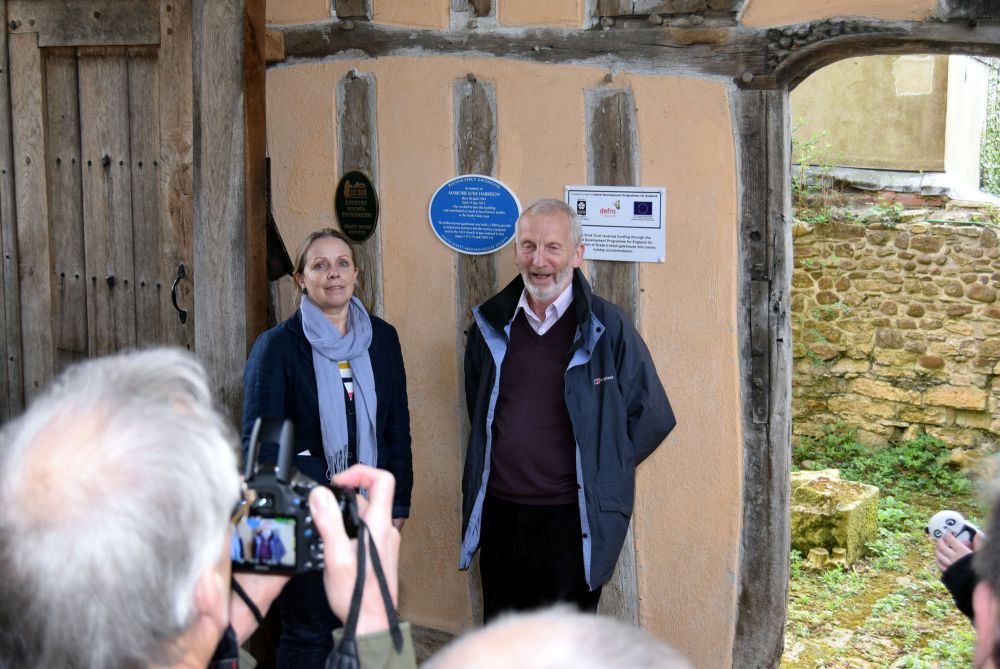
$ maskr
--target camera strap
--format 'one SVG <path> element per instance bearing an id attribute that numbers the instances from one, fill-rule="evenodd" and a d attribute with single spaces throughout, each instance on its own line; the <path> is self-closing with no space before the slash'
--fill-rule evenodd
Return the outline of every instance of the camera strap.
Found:
<path id="1" fill-rule="evenodd" d="M 351 603 L 345 624 L 343 637 L 326 664 L 326 669 L 360 669 L 360 659 L 358 653 L 356 634 L 367 566 L 366 553 L 370 549 L 373 568 L 386 611 L 393 646 L 397 653 L 401 652 L 403 647 L 403 639 L 397 612 L 393 604 L 386 577 L 370 530 L 362 518 L 358 518 L 358 549 L 357 572 Z"/>

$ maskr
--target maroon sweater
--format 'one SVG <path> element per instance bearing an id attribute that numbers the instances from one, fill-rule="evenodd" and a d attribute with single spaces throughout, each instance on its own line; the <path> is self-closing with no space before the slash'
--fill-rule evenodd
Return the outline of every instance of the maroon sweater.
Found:
<path id="1" fill-rule="evenodd" d="M 494 413 L 492 458 L 487 490 L 489 494 L 514 503 L 544 505 L 573 503 L 577 501 L 576 444 L 573 429 L 564 399 L 567 355 L 573 342 L 577 324 L 574 309 L 570 309 L 541 337 L 530 326 L 523 312 L 519 312 L 510 327 L 510 344 L 501 366 L 499 392 Z"/>

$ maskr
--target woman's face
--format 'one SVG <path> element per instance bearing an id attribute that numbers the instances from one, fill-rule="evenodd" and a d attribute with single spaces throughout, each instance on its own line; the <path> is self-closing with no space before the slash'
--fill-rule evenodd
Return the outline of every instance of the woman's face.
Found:
<path id="1" fill-rule="evenodd" d="M 352 258 L 351 250 L 346 243 L 337 238 L 323 237 L 314 241 L 307 250 L 302 274 L 295 276 L 299 286 L 304 289 L 313 302 L 325 312 L 338 311 L 346 305 L 352 297 L 357 277 L 357 269 Z"/>

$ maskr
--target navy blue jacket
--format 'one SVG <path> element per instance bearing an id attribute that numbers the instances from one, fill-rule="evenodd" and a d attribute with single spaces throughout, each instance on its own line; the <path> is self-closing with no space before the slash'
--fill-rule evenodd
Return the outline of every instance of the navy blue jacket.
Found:
<path id="1" fill-rule="evenodd" d="M 575 269 L 573 280 L 574 307 L 578 324 L 575 339 L 567 358 L 565 377 L 565 401 L 573 426 L 577 447 L 577 480 L 582 532 L 582 549 L 587 582 L 592 591 L 610 580 L 624 542 L 634 504 L 635 467 L 656 449 L 675 425 L 675 419 L 647 347 L 627 317 L 617 306 L 593 294 L 582 273 Z M 509 331 L 524 284 L 519 275 L 497 295 L 473 310 L 476 324 L 469 331 L 465 360 L 465 389 L 471 429 L 463 479 L 463 541 L 459 568 L 466 569 L 479 545 L 481 512 L 490 470 L 494 410 L 499 387 L 499 370 L 509 343 Z"/>
<path id="2" fill-rule="evenodd" d="M 308 449 L 313 457 L 295 459 L 297 467 L 315 478 L 323 478 L 326 468 L 322 442 L 318 396 L 311 347 L 302 330 L 301 313 L 297 310 L 290 318 L 260 335 L 252 349 L 244 371 L 243 442 L 245 455 L 253 424 L 257 417 L 284 417 L 294 423 L 295 453 Z M 376 422 L 377 466 L 392 473 L 396 480 L 393 517 L 408 517 L 413 482 L 411 442 L 405 372 L 398 335 L 394 327 L 377 317 L 371 315 L 372 341 L 368 351 L 374 376 L 377 401 Z M 260 462 L 275 462 L 277 454 L 261 449 Z"/>

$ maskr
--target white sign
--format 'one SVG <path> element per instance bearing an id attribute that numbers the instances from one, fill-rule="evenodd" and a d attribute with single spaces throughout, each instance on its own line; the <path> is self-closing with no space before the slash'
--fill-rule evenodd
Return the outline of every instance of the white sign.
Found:
<path id="1" fill-rule="evenodd" d="M 591 260 L 607 260 L 645 262 L 665 262 L 665 188 L 618 187 L 614 186 L 565 186 L 566 203 L 576 211 L 583 228 L 583 242 L 586 247 L 585 258 Z"/>

